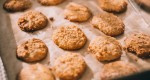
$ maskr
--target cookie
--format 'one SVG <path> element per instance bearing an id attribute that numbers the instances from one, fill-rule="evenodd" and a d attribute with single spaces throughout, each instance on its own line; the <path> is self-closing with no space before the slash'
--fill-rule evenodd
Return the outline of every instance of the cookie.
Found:
<path id="1" fill-rule="evenodd" d="M 86 64 L 82 56 L 77 53 L 68 53 L 66 54 L 61 56 L 57 58 L 54 62 L 53 71 L 55 72 L 56 76 L 57 76 L 61 79 L 59 80 L 78 80 L 78 77 L 79 79 L 84 72 L 86 68 Z"/>
<path id="2" fill-rule="evenodd" d="M 127 1 L 125 0 L 99 0 L 100 6 L 103 10 L 110 12 L 117 12 L 117 13 L 125 11 L 127 8 Z"/>
<path id="3" fill-rule="evenodd" d="M 75 22 L 82 22 L 86 21 L 91 17 L 91 13 L 89 9 L 85 6 L 75 3 L 72 2 L 70 3 L 66 6 L 65 12 L 64 10 L 65 19 Z"/>
<path id="4" fill-rule="evenodd" d="M 38 2 L 42 5 L 46 6 L 55 5 L 56 5 L 61 3 L 66 0 L 38 0 Z"/>
<path id="5" fill-rule="evenodd" d="M 52 38 L 52 39 L 57 46 L 63 49 L 68 50 L 76 50 L 82 48 L 85 44 L 87 40 L 87 39 L 85 35 L 80 28 L 79 28 L 75 25 L 67 25 L 69 26 L 64 26 L 60 27 L 54 31 Z"/>
<path id="6" fill-rule="evenodd" d="M 32 32 L 42 29 L 46 27 L 48 23 L 48 20 L 45 15 L 40 12 L 36 11 L 29 11 L 27 12 L 18 19 L 18 25 L 22 31 L 28 32 Z"/>
<path id="7" fill-rule="evenodd" d="M 95 56 L 99 61 L 108 61 L 115 60 L 121 57 L 122 53 L 122 48 L 120 44 L 115 38 L 108 36 L 99 36 L 97 37 L 93 40 L 91 41 L 88 47 L 88 51 L 92 53 L 91 54 Z"/>
<path id="8" fill-rule="evenodd" d="M 125 39 L 125 45 L 126 49 L 130 52 L 132 52 L 136 53 L 137 56 L 142 57 L 149 57 L 150 55 L 150 35 L 149 35 L 142 33 L 134 33 L 132 34 Z"/>
<path id="9" fill-rule="evenodd" d="M 4 4 L 3 3 L 3 8 L 7 11 L 13 12 L 22 11 L 28 9 L 32 6 L 32 4 L 30 0 L 6 0 Z"/>
<path id="10" fill-rule="evenodd" d="M 113 14 L 109 13 L 101 13 L 101 14 L 94 16 L 91 22 L 91 23 L 93 26 L 94 27 L 98 29 L 105 34 L 109 36 L 116 36 L 120 35 L 124 33 L 125 26 L 121 19 Z"/>
<path id="11" fill-rule="evenodd" d="M 17 80 L 55 80 L 54 75 L 53 75 L 51 70 L 45 66 L 41 64 L 37 63 L 37 64 L 30 65 L 22 69 L 20 72 Z"/>
<path id="12" fill-rule="evenodd" d="M 30 39 L 19 45 L 18 44 L 17 51 L 17 58 L 18 58 L 26 62 L 36 62 L 42 60 L 46 57 L 48 50 L 48 49 L 45 43 L 41 40 L 34 38 L 32 39 Z"/>
<path id="13" fill-rule="evenodd" d="M 150 0 L 136 0 L 134 1 L 142 7 L 145 8 L 150 9 Z"/>
<path id="14" fill-rule="evenodd" d="M 117 61 L 115 62 L 109 63 L 104 65 L 102 70 L 101 73 L 101 80 L 114 80 L 114 78 L 118 78 L 129 75 L 133 74 L 137 72 L 138 72 L 138 70 L 136 66 L 131 63 L 123 61 Z"/>

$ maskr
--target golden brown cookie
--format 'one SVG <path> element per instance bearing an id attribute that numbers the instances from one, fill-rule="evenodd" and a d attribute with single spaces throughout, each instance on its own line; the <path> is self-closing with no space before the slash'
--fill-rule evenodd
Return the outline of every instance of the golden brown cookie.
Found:
<path id="1" fill-rule="evenodd" d="M 99 0 L 100 6 L 103 10 L 110 12 L 116 12 L 119 13 L 117 12 L 122 12 L 126 10 L 127 8 L 127 1 L 125 0 Z"/>
<path id="2" fill-rule="evenodd" d="M 138 73 L 138 70 L 136 66 L 131 63 L 130 63 L 123 61 L 118 61 L 110 63 L 104 65 L 104 66 L 101 72 L 101 80 L 114 80 L 112 79 L 117 78 L 125 76 L 136 73 L 137 71 Z"/>
<path id="3" fill-rule="evenodd" d="M 62 80 L 78 80 L 78 79 L 84 72 L 86 68 L 86 64 L 83 58 L 80 54 L 76 53 L 68 53 L 59 57 L 54 61 L 54 65 L 53 69 L 56 75 L 57 76 Z"/>
<path id="4" fill-rule="evenodd" d="M 110 13 L 102 13 L 98 15 L 93 17 L 92 22 L 91 20 L 91 24 L 94 25 L 92 26 L 98 29 L 105 34 L 109 36 L 117 36 L 124 33 L 125 26 L 121 19 L 118 17 Z"/>
<path id="5" fill-rule="evenodd" d="M 89 9 L 85 6 L 75 3 L 72 2 L 70 3 L 66 6 L 65 12 L 64 10 L 65 19 L 67 19 L 74 22 L 82 22 L 86 21 L 91 17 L 91 13 Z"/>
<path id="6" fill-rule="evenodd" d="M 136 0 L 134 1 L 142 7 L 150 9 L 150 0 Z"/>
<path id="7" fill-rule="evenodd" d="M 13 12 L 26 10 L 26 9 L 30 8 L 32 4 L 30 0 L 6 0 L 4 4 L 3 3 L 3 8 L 7 11 Z"/>
<path id="8" fill-rule="evenodd" d="M 34 38 L 32 39 L 28 39 L 30 40 L 26 41 L 23 43 L 19 45 L 18 44 L 17 51 L 17 57 L 22 60 L 26 62 L 36 62 L 42 60 L 46 57 L 48 50 L 47 46 L 46 45 L 43 41 L 42 41 L 38 39 Z"/>
<path id="9" fill-rule="evenodd" d="M 120 44 L 115 38 L 108 36 L 103 36 L 105 37 L 101 36 L 96 37 L 94 40 L 93 39 L 89 45 L 88 50 L 88 51 L 92 53 L 91 54 L 95 56 L 99 61 L 109 61 L 117 59 L 121 57 L 122 52 L 122 48 Z"/>
<path id="10" fill-rule="evenodd" d="M 37 64 L 30 65 L 22 69 L 19 74 L 18 79 L 19 80 L 55 80 L 54 75 L 53 75 L 51 70 L 45 66 L 41 64 L 37 63 Z"/>
<path id="11" fill-rule="evenodd" d="M 80 28 L 79 28 L 75 25 L 71 25 L 67 26 L 64 26 L 57 29 L 55 31 L 53 34 L 52 38 L 55 44 L 59 47 L 66 50 L 76 50 L 82 48 L 85 44 L 87 40 L 86 36 L 85 35 Z"/>
<path id="12" fill-rule="evenodd" d="M 39 3 L 45 6 L 56 5 L 61 3 L 66 0 L 38 0 Z"/>
<path id="13" fill-rule="evenodd" d="M 42 29 L 46 27 L 48 23 L 48 21 L 45 15 L 40 12 L 36 11 L 29 11 L 27 12 L 18 19 L 18 26 L 19 26 L 21 30 L 28 32 L 31 32 L 36 31 Z"/>
<path id="14" fill-rule="evenodd" d="M 136 53 L 137 56 L 142 57 L 149 57 L 150 55 L 150 35 L 149 35 L 142 33 L 134 33 L 132 34 L 125 39 L 125 42 L 126 48 L 128 51 Z"/>

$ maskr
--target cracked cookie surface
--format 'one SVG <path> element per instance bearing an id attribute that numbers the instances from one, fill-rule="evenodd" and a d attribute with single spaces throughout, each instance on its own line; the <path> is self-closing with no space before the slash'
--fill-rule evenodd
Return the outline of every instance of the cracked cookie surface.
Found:
<path id="1" fill-rule="evenodd" d="M 100 61 L 110 61 L 115 60 L 121 57 L 122 53 L 122 48 L 120 44 L 115 38 L 108 36 L 99 36 L 97 37 L 91 41 L 88 47 L 88 51 L 93 55 Z"/>
<path id="2" fill-rule="evenodd" d="M 28 9 L 32 6 L 32 4 L 30 0 L 8 0 L 3 4 L 3 8 L 7 11 L 13 12 L 22 11 Z"/>
<path id="3" fill-rule="evenodd" d="M 56 75 L 57 76 L 62 80 L 78 80 L 78 77 L 79 79 L 84 72 L 86 68 L 86 64 L 82 56 L 78 53 L 67 53 L 57 58 L 54 62 L 54 64 L 53 69 Z"/>
<path id="4" fill-rule="evenodd" d="M 46 45 L 43 41 L 39 39 L 33 38 L 34 39 L 30 39 L 19 45 L 18 44 L 17 51 L 17 57 L 22 60 L 26 62 L 36 62 L 42 60 L 46 57 L 48 50 L 47 46 Z"/>
<path id="5" fill-rule="evenodd" d="M 116 36 L 120 35 L 124 33 L 125 26 L 121 19 L 113 14 L 109 13 L 103 13 L 99 14 L 93 17 L 92 22 L 91 20 L 91 24 L 94 25 L 92 26 L 98 29 L 105 34 L 109 36 Z"/>
<path id="6" fill-rule="evenodd" d="M 38 11 L 29 11 L 27 12 L 18 19 L 18 25 L 20 28 L 22 30 L 26 32 L 32 32 L 42 29 L 46 27 L 48 23 L 47 17 L 45 15 Z"/>

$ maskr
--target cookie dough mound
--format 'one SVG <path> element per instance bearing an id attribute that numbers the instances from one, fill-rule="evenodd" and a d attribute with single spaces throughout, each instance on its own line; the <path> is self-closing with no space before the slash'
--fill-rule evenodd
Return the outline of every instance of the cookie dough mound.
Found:
<path id="1" fill-rule="evenodd" d="M 28 67 L 23 68 L 19 74 L 18 80 L 55 80 L 55 79 L 52 73 L 49 68 L 48 68 L 45 66 L 41 64 L 37 63 L 37 64 L 26 66 Z"/>
<path id="2" fill-rule="evenodd" d="M 112 79 L 117 78 L 129 75 L 133 74 L 137 72 L 138 72 L 138 70 L 136 66 L 135 66 L 131 63 L 126 62 L 122 61 L 117 61 L 115 62 L 109 63 L 104 65 L 104 66 L 101 73 L 101 80 L 114 80 Z"/>
<path id="3" fill-rule="evenodd" d="M 53 34 L 52 38 L 55 44 L 61 48 L 67 50 L 76 50 L 82 48 L 85 44 L 87 40 L 86 36 L 85 35 L 82 31 L 81 29 L 74 25 L 68 25 L 70 26 L 65 26 L 61 27 L 56 30 L 55 31 Z"/>
<path id="4" fill-rule="evenodd" d="M 22 11 L 28 9 L 32 6 L 32 4 L 30 0 L 5 0 L 7 1 L 3 4 L 3 8 L 7 11 L 14 12 L 18 11 Z"/>
<path id="5" fill-rule="evenodd" d="M 150 9 L 150 0 L 135 0 L 136 3 L 140 5 L 140 6 L 145 8 Z"/>
<path id="6" fill-rule="evenodd" d="M 93 26 L 94 27 L 98 29 L 105 34 L 109 36 L 117 36 L 124 33 L 125 26 L 121 19 L 114 15 L 110 13 L 102 13 L 98 15 L 93 17 L 93 18 L 91 22 L 91 23 Z"/>
<path id="7" fill-rule="evenodd" d="M 56 5 L 61 3 L 66 0 L 38 0 L 39 3 L 45 6 Z"/>
<path id="8" fill-rule="evenodd" d="M 103 36 L 105 37 L 100 36 L 96 37 L 94 40 L 93 39 L 89 45 L 88 50 L 88 51 L 92 53 L 90 54 L 92 54 L 100 61 L 109 61 L 117 59 L 121 57 L 122 52 L 122 48 L 120 44 L 115 38 L 108 36 Z"/>
<path id="9" fill-rule="evenodd" d="M 87 21 L 91 16 L 91 14 L 90 10 L 86 7 L 82 5 L 75 3 L 69 3 L 66 8 L 64 12 L 65 18 L 66 19 L 67 19 L 74 22 L 82 22 Z"/>
<path id="10" fill-rule="evenodd" d="M 126 10 L 127 8 L 127 1 L 125 0 L 99 0 L 100 6 L 103 10 L 110 12 L 116 12 L 119 13 L 117 12 L 122 12 Z"/>
<path id="11" fill-rule="evenodd" d="M 19 18 L 18 23 L 18 27 L 19 25 L 20 29 L 26 32 L 31 32 L 36 31 L 42 29 L 46 27 L 48 23 L 48 21 L 45 15 L 44 16 L 41 12 L 35 11 L 29 11 L 27 12 Z"/>
<path id="12" fill-rule="evenodd" d="M 34 38 L 32 39 L 28 39 L 30 40 L 26 41 L 23 43 L 19 45 L 18 44 L 17 51 L 17 57 L 22 60 L 26 62 L 36 62 L 42 60 L 46 57 L 48 50 L 48 49 L 44 42 L 38 39 Z"/>
<path id="13" fill-rule="evenodd" d="M 84 72 L 86 68 L 86 64 L 82 56 L 77 53 L 68 53 L 59 57 L 54 61 L 54 65 L 53 69 L 56 75 L 57 76 L 62 80 L 78 80 L 79 77 L 80 79 L 80 77 Z"/>
<path id="14" fill-rule="evenodd" d="M 125 44 L 128 51 L 133 52 L 137 54 L 137 56 L 142 57 L 149 57 L 150 55 L 150 36 L 146 34 L 142 33 L 134 33 L 132 34 L 125 39 Z"/>

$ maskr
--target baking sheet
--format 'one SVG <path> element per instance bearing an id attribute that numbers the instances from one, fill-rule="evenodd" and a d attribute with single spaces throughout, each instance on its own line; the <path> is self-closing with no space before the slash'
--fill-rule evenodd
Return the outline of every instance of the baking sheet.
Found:
<path id="1" fill-rule="evenodd" d="M 66 53 L 71 51 L 65 51 L 57 47 L 51 39 L 52 34 L 54 30 L 58 27 L 62 25 L 67 25 L 74 24 L 79 26 L 83 31 L 86 35 L 88 39 L 88 41 L 85 46 L 81 49 L 76 51 L 72 51 L 70 52 L 76 52 L 82 54 L 86 62 L 88 67 L 86 71 L 80 79 L 81 80 L 100 80 L 100 72 L 104 63 L 102 63 L 97 60 L 87 52 L 87 48 L 89 44 L 90 41 L 97 36 L 101 36 L 105 35 L 98 30 L 92 27 L 89 22 L 90 20 L 86 22 L 82 23 L 76 23 L 68 22 L 70 21 L 64 19 L 63 12 L 64 9 L 66 5 L 70 2 L 74 2 L 82 4 L 86 6 L 92 11 L 93 15 L 104 12 L 104 11 L 99 8 L 97 0 L 67 0 L 63 3 L 59 5 L 55 6 L 49 6 L 45 7 L 38 4 L 36 0 L 30 0 L 34 3 L 33 4 L 32 8 L 28 10 L 36 10 L 41 12 L 46 15 L 48 19 L 52 17 L 54 18 L 54 22 L 49 22 L 48 26 L 44 29 L 37 31 L 33 33 L 28 33 L 21 31 L 17 24 L 18 19 L 24 12 L 9 13 L 5 12 L 2 8 L 2 6 L 5 0 L 0 0 L 0 4 L 1 8 L 0 10 L 1 14 L 0 15 L 1 16 L 0 23 L 0 50 L 0 56 L 2 56 L 8 77 L 9 80 L 15 80 L 18 73 L 22 68 L 31 64 L 25 63 L 16 59 L 16 46 L 26 40 L 34 37 L 40 39 L 44 41 L 48 47 L 49 51 L 49 55 L 46 58 L 46 59 L 38 63 L 41 63 L 50 67 L 53 66 L 53 62 L 56 58 L 57 57 Z M 130 35 L 130 33 L 138 31 L 143 32 L 149 34 L 149 26 L 145 21 L 134 8 L 129 1 L 128 6 L 128 8 L 126 12 L 119 14 L 115 14 L 118 16 L 122 19 L 125 24 L 125 32 L 123 35 L 116 37 L 118 41 L 120 41 L 123 46 L 123 41 L 126 36 Z M 150 64 L 145 61 L 147 60 L 142 60 L 136 57 L 136 56 L 129 53 L 128 52 L 127 56 L 123 50 L 123 54 L 120 60 L 132 62 L 136 65 L 139 66 L 135 63 L 142 65 L 141 67 L 147 68 L 147 66 L 145 66 Z M 136 59 L 136 62 L 132 61 Z M 58 78 L 55 79 L 59 80 Z"/>

